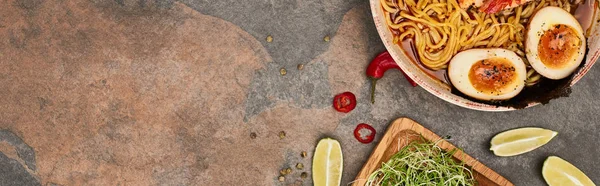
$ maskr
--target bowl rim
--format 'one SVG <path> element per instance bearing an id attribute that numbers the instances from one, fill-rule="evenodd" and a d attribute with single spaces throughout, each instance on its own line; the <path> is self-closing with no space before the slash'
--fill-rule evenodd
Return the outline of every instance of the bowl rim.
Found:
<path id="1" fill-rule="evenodd" d="M 377 32 L 385 47 L 395 61 L 405 74 L 417 83 L 421 87 L 431 94 L 445 101 L 461 107 L 474 110 L 496 112 L 520 110 L 512 107 L 493 105 L 472 101 L 451 93 L 445 93 L 425 82 L 421 77 L 414 73 L 407 67 L 405 62 L 397 62 L 403 60 L 398 57 L 405 54 L 399 54 L 390 47 L 399 47 L 387 38 L 385 36 L 384 32 L 389 32 L 387 25 L 381 22 L 383 15 L 379 15 L 380 9 L 380 0 L 370 0 L 370 6 L 371 12 Z M 571 78 L 573 78 L 569 86 L 571 87 L 581 79 L 589 70 L 593 66 L 600 55 L 600 51 L 596 51 L 593 55 L 590 55 L 589 50 L 587 56 L 592 58 L 582 62 L 587 63 Z M 525 107 L 521 109 L 529 108 L 541 104 L 538 102 L 530 103 Z M 596 25 L 594 20 L 591 27 L 592 31 L 591 33 L 594 33 Z M 588 49 L 590 44 L 588 42 Z"/>

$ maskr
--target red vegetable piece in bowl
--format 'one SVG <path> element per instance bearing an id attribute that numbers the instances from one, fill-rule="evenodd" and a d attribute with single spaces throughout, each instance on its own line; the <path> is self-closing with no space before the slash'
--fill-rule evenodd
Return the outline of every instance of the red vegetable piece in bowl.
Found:
<path id="1" fill-rule="evenodd" d="M 356 106 L 356 98 L 354 94 L 350 92 L 345 92 L 335 96 L 333 102 L 333 106 L 336 110 L 340 112 L 347 113 L 353 110 Z"/>
<path id="2" fill-rule="evenodd" d="M 367 144 L 373 141 L 375 137 L 376 133 L 376 130 L 371 126 L 367 124 L 363 123 L 359 124 L 358 124 L 354 131 L 354 135 L 355 137 L 359 142 Z"/>

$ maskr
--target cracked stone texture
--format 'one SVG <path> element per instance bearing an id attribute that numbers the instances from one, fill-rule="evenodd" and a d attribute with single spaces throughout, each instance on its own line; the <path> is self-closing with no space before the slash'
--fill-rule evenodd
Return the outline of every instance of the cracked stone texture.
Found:
<path id="1" fill-rule="evenodd" d="M 469 110 L 449 104 L 419 88 L 412 88 L 398 71 L 390 71 L 378 83 L 375 105 L 369 102 L 369 80 L 363 75 L 367 64 L 379 52 L 385 50 L 373 25 L 367 1 L 314 0 L 300 1 L 275 1 L 255 0 L 241 3 L 232 1 L 173 1 L 119 0 L 114 1 L 2 0 L 0 8 L 0 165 L 0 185 L 312 185 L 310 175 L 312 150 L 321 137 L 333 137 L 341 142 L 344 155 L 343 183 L 351 182 L 390 122 L 399 117 L 410 117 L 438 134 L 452 136 L 452 142 L 517 185 L 545 185 L 540 171 L 544 159 L 550 155 L 558 155 L 577 166 L 596 182 L 600 182 L 598 136 L 600 73 L 595 67 L 575 86 L 570 97 L 554 100 L 550 104 L 512 112 L 492 113 Z M 532 152 L 520 156 L 504 158 L 496 157 L 489 151 L 489 141 L 497 132 L 525 126 L 536 126 L 558 131 L 559 135 L 548 144 Z M 332 96 L 345 91 L 354 92 L 359 100 L 355 110 L 347 114 L 335 112 L 330 106 Z M 353 137 L 352 132 L 357 123 L 370 123 L 379 131 L 375 142 L 367 145 L 359 143 Z M 304 163 L 304 170 L 295 170 L 281 184 L 277 179 L 280 169 L 294 167 L 296 163 Z M 309 172 L 309 179 L 301 180 L 301 171 Z M 288 69 L 285 77 L 279 74 L 280 67 Z M 266 35 L 273 35 L 273 43 L 265 42 Z M 286 138 L 279 139 L 279 131 L 286 131 Z M 301 151 L 308 151 L 308 158 L 300 158 Z M 331 42 L 322 41 L 325 35 L 331 35 Z M 303 71 L 296 68 L 297 64 L 305 64 Z"/>

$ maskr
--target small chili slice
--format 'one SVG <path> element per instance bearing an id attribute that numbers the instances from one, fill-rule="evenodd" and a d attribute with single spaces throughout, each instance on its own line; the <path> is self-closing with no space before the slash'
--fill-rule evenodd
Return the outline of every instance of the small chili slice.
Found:
<path id="1" fill-rule="evenodd" d="M 347 113 L 353 110 L 356 106 L 356 98 L 354 94 L 350 92 L 345 92 L 335 96 L 333 100 L 333 106 L 336 110 L 340 112 Z"/>
<path id="2" fill-rule="evenodd" d="M 362 143 L 367 144 L 373 141 L 376 133 L 376 130 L 371 126 L 367 124 L 363 123 L 359 124 L 358 124 L 354 131 L 354 135 L 357 140 Z"/>

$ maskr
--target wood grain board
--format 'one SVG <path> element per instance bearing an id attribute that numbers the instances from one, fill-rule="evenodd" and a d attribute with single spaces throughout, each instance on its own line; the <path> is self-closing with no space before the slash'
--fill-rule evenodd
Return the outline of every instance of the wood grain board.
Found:
<path id="1" fill-rule="evenodd" d="M 390 157 L 412 141 L 424 139 L 430 141 L 442 140 L 438 144 L 438 146 L 447 151 L 454 149 L 456 149 L 456 147 L 428 129 L 408 118 L 400 118 L 391 123 L 382 139 L 373 151 L 371 155 L 353 182 L 353 186 L 364 186 L 371 173 L 381 167 L 381 163 L 388 161 Z M 503 186 L 515 186 L 505 178 L 478 161 L 462 151 L 463 150 L 457 150 L 453 157 L 464 162 L 473 170 L 475 179 L 477 180 L 477 184 L 481 186 L 494 186 L 498 185 Z"/>

